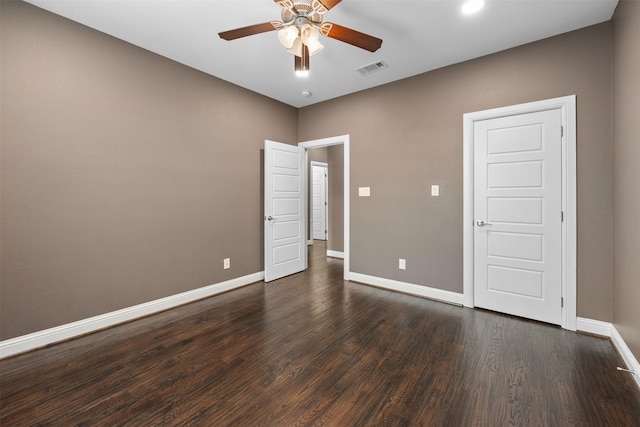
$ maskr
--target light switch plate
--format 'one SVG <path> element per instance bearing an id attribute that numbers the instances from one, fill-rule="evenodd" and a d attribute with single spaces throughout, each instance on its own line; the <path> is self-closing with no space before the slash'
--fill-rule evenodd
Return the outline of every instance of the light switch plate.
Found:
<path id="1" fill-rule="evenodd" d="M 369 197 L 370 195 L 370 187 L 359 187 L 359 196 L 362 197 Z"/>
<path id="2" fill-rule="evenodd" d="M 431 188 L 431 196 L 439 196 L 439 185 L 432 185 Z"/>

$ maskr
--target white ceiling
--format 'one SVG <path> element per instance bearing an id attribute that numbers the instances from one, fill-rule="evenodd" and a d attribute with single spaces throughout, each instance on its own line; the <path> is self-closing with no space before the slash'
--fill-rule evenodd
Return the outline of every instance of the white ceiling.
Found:
<path id="1" fill-rule="evenodd" d="M 325 49 L 310 59 L 310 75 L 305 78 L 296 77 L 293 70 L 293 57 L 279 43 L 276 31 L 255 35 L 232 41 L 224 41 L 218 37 L 217 32 L 280 19 L 280 7 L 272 0 L 25 0 L 30 3 L 199 70 L 295 107 L 302 107 L 513 47 L 612 19 L 618 0 L 486 0 L 485 8 L 474 16 L 464 16 L 460 11 L 462 0 L 344 0 L 325 15 L 324 21 L 339 24 L 383 39 L 382 48 L 373 53 L 321 36 Z M 354 69 L 382 60 L 390 67 L 363 77 Z M 303 90 L 309 90 L 313 95 L 307 98 L 300 95 Z"/>

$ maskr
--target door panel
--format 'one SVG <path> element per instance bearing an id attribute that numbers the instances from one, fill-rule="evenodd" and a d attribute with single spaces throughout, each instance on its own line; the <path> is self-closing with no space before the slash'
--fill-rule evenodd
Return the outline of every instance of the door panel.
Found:
<path id="1" fill-rule="evenodd" d="M 507 259 L 534 261 L 542 262 L 542 237 L 538 234 L 510 233 L 487 231 L 488 235 L 488 248 L 487 255 L 494 258 L 499 257 Z"/>
<path id="2" fill-rule="evenodd" d="M 561 324 L 561 114 L 559 110 L 550 110 L 474 122 L 474 294 L 475 306 L 556 324 Z"/>
<path id="3" fill-rule="evenodd" d="M 487 199 L 487 215 L 493 221 L 507 223 L 512 222 L 517 223 L 538 224 L 542 224 L 543 206 L 543 199 L 538 197 L 533 198 L 518 198 L 520 197 L 504 198 L 494 197 Z"/>
<path id="4" fill-rule="evenodd" d="M 492 291 L 497 291 L 524 297 L 542 298 L 542 273 L 539 271 L 535 271 L 502 267 L 491 265 L 488 267 L 489 289 Z"/>
<path id="5" fill-rule="evenodd" d="M 265 192 L 264 196 L 265 228 L 265 282 L 271 281 L 304 270 L 306 266 L 306 248 L 304 198 L 304 149 L 299 147 L 265 140 Z"/>
<path id="6" fill-rule="evenodd" d="M 488 189 L 507 188 L 540 188 L 542 185 L 542 178 L 543 174 L 541 162 L 523 162 L 513 161 L 511 162 L 487 164 L 488 174 Z"/>

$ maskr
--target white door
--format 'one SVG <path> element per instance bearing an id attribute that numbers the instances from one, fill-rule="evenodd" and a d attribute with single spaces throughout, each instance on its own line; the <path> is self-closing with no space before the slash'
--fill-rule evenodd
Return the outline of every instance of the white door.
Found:
<path id="1" fill-rule="evenodd" d="M 264 211 L 265 219 L 265 283 L 282 277 L 302 271 L 306 268 L 306 214 L 304 206 L 305 201 L 304 184 L 305 149 L 299 147 L 266 140 L 265 145 Z"/>
<path id="2" fill-rule="evenodd" d="M 320 240 L 327 240 L 327 212 L 328 208 L 327 199 L 327 165 L 312 164 L 312 233 L 313 239 Z"/>
<path id="3" fill-rule="evenodd" d="M 474 122 L 474 298 L 476 306 L 555 324 L 561 324 L 562 266 L 562 236 L 561 161 L 562 116 L 560 110 L 555 109 Z"/>

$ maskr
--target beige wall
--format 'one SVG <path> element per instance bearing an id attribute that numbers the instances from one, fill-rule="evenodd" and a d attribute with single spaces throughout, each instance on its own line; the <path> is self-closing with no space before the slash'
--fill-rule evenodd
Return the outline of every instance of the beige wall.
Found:
<path id="1" fill-rule="evenodd" d="M 613 290 L 613 322 L 636 358 L 640 360 L 640 256 L 640 131 L 637 123 L 640 118 L 640 2 L 624 0 L 618 4 L 613 21 L 613 141 L 614 163 L 614 221 L 613 272 L 614 281 Z"/>
<path id="2" fill-rule="evenodd" d="M 265 138 L 296 144 L 297 110 L 204 74 L 32 6 L 3 0 L 1 6 L 1 124 L 2 264 L 0 336 L 3 340 L 253 273 L 262 271 L 261 149 Z M 232 269 L 222 270 L 222 259 L 230 256 Z"/>
<path id="3" fill-rule="evenodd" d="M 327 247 L 331 251 L 344 252 L 344 154 L 344 146 L 340 145 L 327 147 L 327 155 L 329 179 L 328 188 L 329 186 L 329 231 Z"/>
<path id="4" fill-rule="evenodd" d="M 462 117 L 464 113 L 573 94 L 577 94 L 578 150 L 578 316 L 606 321 L 612 321 L 612 164 L 611 131 L 611 23 L 604 23 L 369 90 L 301 109 L 299 113 L 299 140 L 306 140 L 350 133 L 351 154 L 351 271 L 462 293 Z M 356 197 L 359 186 L 371 186 L 371 198 Z M 440 184 L 441 196 L 436 198 L 428 196 L 432 184 Z M 406 258 L 406 271 L 397 270 L 398 258 Z"/>

